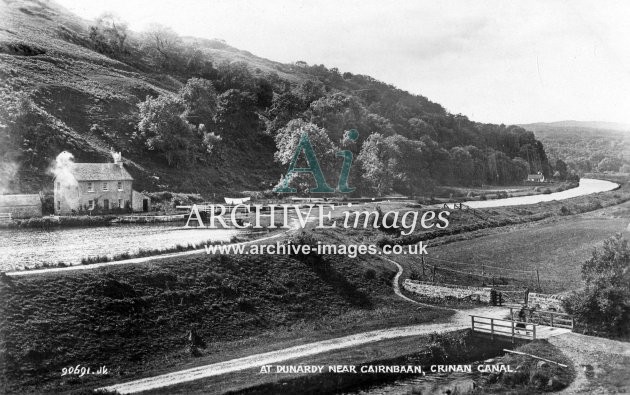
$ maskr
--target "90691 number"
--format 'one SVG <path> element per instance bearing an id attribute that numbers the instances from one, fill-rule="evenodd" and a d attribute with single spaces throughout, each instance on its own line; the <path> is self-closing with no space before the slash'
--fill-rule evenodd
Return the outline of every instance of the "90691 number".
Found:
<path id="1" fill-rule="evenodd" d="M 79 364 L 75 366 L 66 367 L 62 368 L 61 376 L 70 375 L 76 375 L 80 377 L 91 374 L 100 375 L 106 374 L 109 372 L 105 366 L 101 366 L 98 370 L 92 371 L 90 367 L 82 366 Z"/>

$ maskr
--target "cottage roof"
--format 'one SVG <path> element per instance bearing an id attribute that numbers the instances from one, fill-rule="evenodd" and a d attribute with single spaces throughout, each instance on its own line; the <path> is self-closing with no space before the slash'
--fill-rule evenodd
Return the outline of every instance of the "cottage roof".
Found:
<path id="1" fill-rule="evenodd" d="M 113 163 L 75 163 L 72 167 L 70 171 L 77 181 L 114 181 L 133 180 L 132 176 L 127 171 L 123 166 Z"/>

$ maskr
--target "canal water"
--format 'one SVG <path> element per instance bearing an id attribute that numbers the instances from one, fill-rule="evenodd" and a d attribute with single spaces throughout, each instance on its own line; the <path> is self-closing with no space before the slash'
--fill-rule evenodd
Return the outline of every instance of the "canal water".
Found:
<path id="1" fill-rule="evenodd" d="M 463 203 L 473 208 L 486 208 L 510 206 L 534 204 L 542 202 L 547 202 L 555 200 L 562 200 L 595 193 L 604 192 L 616 189 L 619 185 L 613 182 L 602 180 L 584 178 L 581 179 L 578 187 L 555 193 L 534 195 L 482 201 L 467 201 Z M 541 184 L 541 188 L 545 188 L 545 184 Z"/>
<path id="2" fill-rule="evenodd" d="M 147 224 L 117 224 L 109 226 L 65 228 L 58 228 L 49 230 L 35 229 L 0 229 L 0 270 L 19 270 L 25 267 L 30 267 L 45 263 L 56 263 L 61 261 L 68 265 L 79 264 L 84 257 L 109 256 L 125 253 L 135 254 L 141 249 L 147 250 L 164 249 L 193 243 L 202 244 L 208 241 L 223 241 L 227 242 L 241 231 L 234 229 L 184 229 L 182 221 L 175 223 Z"/>
<path id="3" fill-rule="evenodd" d="M 47 263 L 63 262 L 68 265 L 79 264 L 83 258 L 107 255 L 111 256 L 126 253 L 135 254 L 141 249 L 148 250 L 173 248 L 178 245 L 201 244 L 210 241 L 228 241 L 241 231 L 234 229 L 182 229 L 182 222 L 174 223 L 142 224 L 120 224 L 98 227 L 57 228 L 48 230 L 36 229 L 0 229 L 0 270 L 11 271 Z M 593 179 L 581 179 L 579 187 L 556 193 L 482 201 L 463 202 L 474 208 L 480 208 L 532 204 L 545 201 L 558 200 L 612 190 L 618 187 L 617 183 Z M 293 222 L 295 216 L 289 216 Z"/>

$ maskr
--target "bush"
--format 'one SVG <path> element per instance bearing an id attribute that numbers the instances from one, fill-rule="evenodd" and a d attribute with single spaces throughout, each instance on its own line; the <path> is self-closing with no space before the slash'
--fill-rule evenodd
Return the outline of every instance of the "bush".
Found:
<path id="1" fill-rule="evenodd" d="M 381 248 L 386 245 L 392 245 L 396 243 L 390 238 L 386 236 L 380 236 L 376 241 L 376 245 L 380 248 Z"/>
<path id="2" fill-rule="evenodd" d="M 586 284 L 585 288 L 570 295 L 563 303 L 567 312 L 575 317 L 579 325 L 616 336 L 627 335 L 630 331 L 628 324 L 630 317 L 630 248 L 627 241 L 619 234 L 605 241 L 601 249 L 594 249 L 592 257 L 582 265 L 582 277 Z"/>

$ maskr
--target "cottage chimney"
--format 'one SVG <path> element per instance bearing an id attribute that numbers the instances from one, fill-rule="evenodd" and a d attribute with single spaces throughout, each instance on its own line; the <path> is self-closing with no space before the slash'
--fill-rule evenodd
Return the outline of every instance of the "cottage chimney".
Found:
<path id="1" fill-rule="evenodd" d="M 122 156 L 120 152 L 116 152 L 112 150 L 110 150 L 114 163 L 115 164 L 122 168 L 123 164 L 122 160 Z"/>

